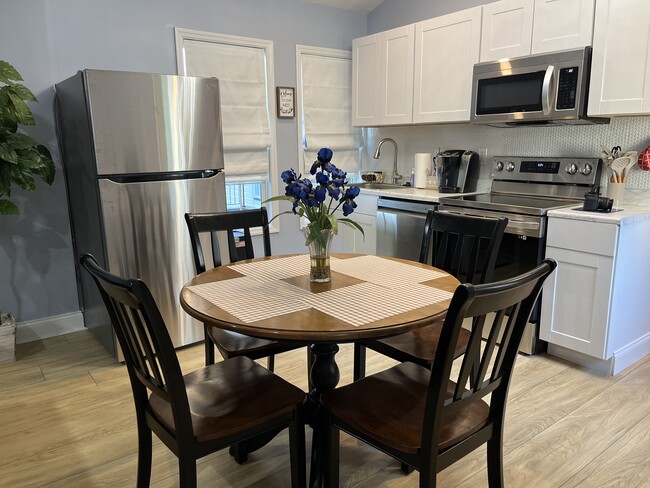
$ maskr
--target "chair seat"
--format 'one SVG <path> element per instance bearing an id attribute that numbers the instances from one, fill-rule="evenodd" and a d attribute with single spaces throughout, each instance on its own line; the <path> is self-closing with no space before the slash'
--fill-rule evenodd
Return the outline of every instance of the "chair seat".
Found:
<path id="1" fill-rule="evenodd" d="M 323 396 L 323 402 L 333 415 L 344 423 L 351 425 L 362 434 L 407 453 L 416 454 L 420 448 L 425 405 L 431 374 L 430 369 L 411 363 L 403 363 L 380 373 L 366 377 L 351 384 L 334 390 Z M 482 399 L 458 411 L 453 417 L 443 416 L 438 449 L 442 450 L 463 440 L 486 425 L 489 417 L 489 407 Z M 447 394 L 451 397 L 455 386 L 454 382 L 449 382 Z"/>
<path id="2" fill-rule="evenodd" d="M 399 335 L 377 340 L 364 342 L 364 345 L 380 353 L 388 356 L 402 362 L 409 361 L 425 366 L 429 366 L 433 363 L 438 345 L 444 318 L 431 325 L 419 328 Z M 469 342 L 470 335 L 470 331 L 463 328 L 460 332 L 456 348 L 455 357 L 461 356 L 465 351 Z"/>
<path id="3" fill-rule="evenodd" d="M 258 359 L 266 357 L 273 354 L 277 354 L 305 346 L 306 344 L 302 343 L 283 341 L 275 341 L 252 337 L 243 334 L 214 327 L 207 327 L 207 333 L 210 338 L 215 344 L 224 357 L 229 358 L 240 356 L 246 356 L 252 359 Z"/>
<path id="4" fill-rule="evenodd" d="M 304 392 L 246 357 L 235 357 L 209 366 L 194 372 L 184 375 L 195 438 L 198 442 L 213 441 L 253 428 L 285 413 L 289 414 L 306 399 Z M 152 395 L 149 404 L 152 412 L 169 431 L 175 432 L 173 417 L 170 403 L 156 395 Z"/>

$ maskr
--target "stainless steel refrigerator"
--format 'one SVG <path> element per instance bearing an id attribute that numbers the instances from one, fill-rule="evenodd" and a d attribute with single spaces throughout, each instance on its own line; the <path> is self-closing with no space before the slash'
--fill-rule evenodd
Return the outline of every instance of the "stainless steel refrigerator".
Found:
<path id="1" fill-rule="evenodd" d="M 176 347 L 203 339 L 202 325 L 187 315 L 179 305 L 179 289 L 195 275 L 189 238 L 184 218 L 184 212 L 226 211 L 219 90 L 218 79 L 100 70 L 84 70 L 56 85 L 55 116 L 66 181 L 79 295 L 85 324 L 109 350 L 122 359 L 111 328 L 109 318 L 95 284 L 87 273 L 79 267 L 79 255 L 91 252 L 107 270 L 123 277 L 139 277 L 150 287 Z"/>

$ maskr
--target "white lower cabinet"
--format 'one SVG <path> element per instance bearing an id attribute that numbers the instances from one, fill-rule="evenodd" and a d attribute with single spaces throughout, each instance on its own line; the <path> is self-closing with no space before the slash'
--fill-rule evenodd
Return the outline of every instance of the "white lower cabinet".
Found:
<path id="1" fill-rule="evenodd" d="M 359 195 L 356 200 L 357 208 L 349 217 L 352 220 L 361 225 L 364 230 L 364 236 L 357 230 L 344 224 L 339 224 L 339 231 L 338 235 L 335 239 L 339 239 L 339 245 L 337 251 L 344 252 L 376 255 L 376 243 L 377 201 L 378 197 L 370 195 Z M 342 217 L 342 213 L 337 215 L 338 219 Z"/>
<path id="2" fill-rule="evenodd" d="M 547 281 L 543 289 L 540 331 L 540 338 L 549 342 L 549 353 L 615 374 L 650 351 L 650 300 L 643 296 L 643 291 L 650 289 L 650 258 L 647 253 L 639 253 L 638 249 L 650 249 L 650 220 L 622 225 L 614 223 L 593 222 L 549 217 L 546 256 L 559 262 L 557 269 Z"/>

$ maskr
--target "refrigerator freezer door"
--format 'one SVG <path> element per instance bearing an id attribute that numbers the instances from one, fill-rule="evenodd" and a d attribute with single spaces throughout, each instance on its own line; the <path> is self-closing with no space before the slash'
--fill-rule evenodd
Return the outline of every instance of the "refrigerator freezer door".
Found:
<path id="1" fill-rule="evenodd" d="M 91 130 L 98 175 L 169 172 L 202 169 L 223 169 L 223 163 L 219 87 L 217 79 L 143 73 L 90 70 L 84 70 L 85 88 L 89 106 Z"/>
<path id="2" fill-rule="evenodd" d="M 179 296 L 182 286 L 195 275 L 190 241 L 184 217 L 184 212 L 205 212 L 226 211 L 224 174 L 220 172 L 212 178 L 123 184 L 114 182 L 109 179 L 100 179 L 99 184 L 109 271 L 122 277 L 138 277 L 147 283 L 166 323 L 174 345 L 179 346 L 199 341 L 204 337 L 202 324 L 188 316 L 180 307 Z"/>

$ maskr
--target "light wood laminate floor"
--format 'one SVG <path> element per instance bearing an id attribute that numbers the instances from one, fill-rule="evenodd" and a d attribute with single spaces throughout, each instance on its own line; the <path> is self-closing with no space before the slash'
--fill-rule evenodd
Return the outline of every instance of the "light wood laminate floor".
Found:
<path id="1" fill-rule="evenodd" d="M 137 441 L 132 398 L 125 367 L 114 362 L 87 331 L 17 346 L 17 362 L 0 365 L 0 488 L 38 487 L 135 487 Z M 533 488 L 650 487 L 650 358 L 644 359 L 615 377 L 606 377 L 546 355 L 518 358 L 508 404 L 504 449 L 506 486 Z M 246 465 L 237 465 L 225 450 L 198 461 L 199 487 L 289 487 L 287 436 L 284 432 L 268 445 L 251 455 Z M 417 473 L 402 475 L 397 462 L 343 434 L 341 448 L 341 486 L 364 488 L 384 487 L 404 488 L 417 486 Z M 484 448 L 439 474 L 439 487 L 487 487 Z M 177 487 L 177 459 L 154 437 L 152 488 Z M 306 389 L 306 352 L 300 349 L 276 357 L 277 373 Z M 203 366 L 203 346 L 192 346 L 178 351 L 185 372 Z M 352 348 L 345 344 L 337 356 L 343 383 L 351 382 Z M 391 366 L 393 362 L 369 351 L 369 373 Z"/>

